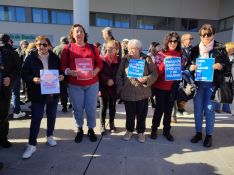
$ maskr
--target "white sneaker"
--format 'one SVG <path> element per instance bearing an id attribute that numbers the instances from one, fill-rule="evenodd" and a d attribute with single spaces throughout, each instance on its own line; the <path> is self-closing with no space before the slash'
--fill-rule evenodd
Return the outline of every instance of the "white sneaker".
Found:
<path id="1" fill-rule="evenodd" d="M 23 159 L 27 159 L 31 157 L 32 155 L 36 150 L 36 146 L 30 145 L 28 145 L 25 151 L 22 156 Z"/>
<path id="2" fill-rule="evenodd" d="M 24 117 L 26 114 L 25 112 L 21 112 L 21 110 L 18 114 L 14 113 L 13 116 L 14 119 L 16 119 Z"/>
<path id="3" fill-rule="evenodd" d="M 57 145 L 57 143 L 54 139 L 53 136 L 49 136 L 48 138 L 47 136 L 47 142 L 49 146 L 53 146 L 52 147 Z"/>

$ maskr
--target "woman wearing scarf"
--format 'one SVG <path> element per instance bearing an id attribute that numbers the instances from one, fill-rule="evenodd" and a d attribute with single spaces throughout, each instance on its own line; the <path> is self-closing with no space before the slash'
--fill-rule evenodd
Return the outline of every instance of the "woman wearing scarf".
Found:
<path id="1" fill-rule="evenodd" d="M 106 46 L 107 52 L 103 58 L 102 57 L 103 64 L 103 68 L 101 71 L 99 76 L 100 88 L 101 95 L 100 96 L 100 112 L 99 116 L 100 116 L 101 125 L 100 130 L 101 134 L 105 134 L 106 130 L 105 126 L 105 122 L 106 114 L 108 106 L 109 106 L 109 123 L 110 131 L 115 133 L 116 129 L 114 124 L 114 120 L 116 111 L 116 102 L 117 98 L 116 85 L 116 75 L 119 65 L 118 55 L 119 44 L 116 40 L 111 40 L 107 42 Z"/>
<path id="2" fill-rule="evenodd" d="M 165 70 L 164 59 L 166 58 L 170 58 L 181 57 L 181 49 L 180 36 L 175 32 L 171 32 L 166 35 L 162 51 L 159 52 L 156 58 L 156 68 L 157 66 L 159 76 L 157 81 L 154 84 L 152 90 L 153 88 L 153 93 L 156 97 L 156 105 L 153 117 L 152 124 L 151 139 L 156 139 L 157 137 L 157 130 L 160 125 L 161 119 L 163 114 L 164 114 L 163 125 L 164 125 L 163 130 L 163 134 L 169 142 L 170 141 L 174 141 L 174 139 L 170 132 L 171 126 L 170 127 L 171 120 L 172 110 L 174 102 L 175 101 L 171 100 L 172 89 L 174 81 L 166 81 L 165 78 Z"/>
<path id="3" fill-rule="evenodd" d="M 202 81 L 198 82 L 198 90 L 196 95 L 194 99 L 194 106 L 195 128 L 196 134 L 191 140 L 192 143 L 196 143 L 202 139 L 202 131 L 203 115 L 205 115 L 206 123 L 206 136 L 203 145 L 205 147 L 212 147 L 212 136 L 214 128 L 215 117 L 214 106 L 214 102 L 210 100 L 214 93 L 214 89 L 217 89 L 220 83 L 222 83 L 223 77 L 224 72 L 228 71 L 230 63 L 224 46 L 214 40 L 215 30 L 213 26 L 209 24 L 204 24 L 199 31 L 201 42 L 191 50 L 190 59 L 191 57 L 191 64 L 188 69 L 193 72 L 197 69 L 196 62 L 196 58 L 214 58 L 215 62 L 213 66 L 214 72 L 213 81 L 211 82 Z"/>

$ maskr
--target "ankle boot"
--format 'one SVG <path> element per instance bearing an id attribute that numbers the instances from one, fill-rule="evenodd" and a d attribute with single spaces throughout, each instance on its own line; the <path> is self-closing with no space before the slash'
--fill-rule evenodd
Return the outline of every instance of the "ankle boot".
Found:
<path id="1" fill-rule="evenodd" d="M 192 136 L 194 137 L 190 140 L 192 143 L 196 143 L 201 140 L 202 140 L 202 133 L 201 132 L 197 132 L 195 136 Z"/>
<path id="2" fill-rule="evenodd" d="M 77 134 L 75 138 L 75 142 L 78 143 L 80 143 L 82 141 L 83 137 L 83 129 L 82 128 L 78 128 L 78 130 Z"/>
<path id="3" fill-rule="evenodd" d="M 211 147 L 212 145 L 212 135 L 206 135 L 203 145 L 205 147 Z"/>

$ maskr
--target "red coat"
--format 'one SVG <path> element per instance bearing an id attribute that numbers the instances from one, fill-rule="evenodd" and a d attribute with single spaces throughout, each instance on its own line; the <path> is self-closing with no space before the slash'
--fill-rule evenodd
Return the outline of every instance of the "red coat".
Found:
<path id="1" fill-rule="evenodd" d="M 169 56 L 176 57 L 181 57 L 181 52 L 173 50 L 170 50 L 166 52 L 159 52 L 157 56 L 156 55 L 156 60 L 155 65 L 156 63 L 156 68 L 158 71 L 158 75 L 159 75 L 157 80 L 154 84 L 153 87 L 156 88 L 163 90 L 168 90 L 169 92 L 172 88 L 174 81 L 166 81 L 165 78 L 165 70 L 164 59 Z"/>

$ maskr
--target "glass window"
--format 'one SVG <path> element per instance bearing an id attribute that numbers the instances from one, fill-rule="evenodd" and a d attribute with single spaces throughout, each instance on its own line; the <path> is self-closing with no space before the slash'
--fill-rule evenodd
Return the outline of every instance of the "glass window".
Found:
<path id="1" fill-rule="evenodd" d="M 154 18 L 155 17 L 143 16 L 137 16 L 137 28 L 140 29 L 144 29 L 153 30 L 155 25 Z"/>
<path id="2" fill-rule="evenodd" d="M 4 7 L 2 6 L 0 6 L 0 19 L 1 21 L 5 20 L 4 13 Z"/>
<path id="3" fill-rule="evenodd" d="M 15 16 L 15 8 L 13 7 L 8 7 L 8 20 L 11 21 L 16 21 Z"/>
<path id="4" fill-rule="evenodd" d="M 198 20 L 192 19 L 191 18 L 188 22 L 188 31 L 190 31 L 194 32 L 198 31 Z"/>
<path id="5" fill-rule="evenodd" d="M 168 28 L 166 29 L 171 30 L 175 30 L 175 26 L 176 22 L 175 18 L 168 18 Z"/>
<path id="6" fill-rule="evenodd" d="M 52 24 L 60 24 L 69 25 L 73 23 L 73 17 L 72 12 L 60 11 L 52 11 L 51 15 L 52 19 Z"/>
<path id="7" fill-rule="evenodd" d="M 225 29 L 225 20 L 220 20 L 219 23 L 219 30 L 222 31 Z"/>
<path id="8" fill-rule="evenodd" d="M 113 15 L 111 14 L 97 13 L 96 16 L 96 26 L 108 26 L 112 27 L 113 25 Z"/>
<path id="9" fill-rule="evenodd" d="M 180 30 L 185 31 L 187 30 L 188 24 L 188 19 L 183 19 L 185 18 L 181 19 L 181 21 Z"/>
<path id="10" fill-rule="evenodd" d="M 127 15 L 115 15 L 115 27 L 124 28 L 129 28 L 130 24 L 129 23 L 129 16 Z"/>
<path id="11" fill-rule="evenodd" d="M 8 20 L 10 21 L 25 22 L 26 20 L 26 13 L 25 8 L 19 7 L 8 7 Z"/>
<path id="12" fill-rule="evenodd" d="M 26 13 L 25 8 L 21 8 L 17 7 L 16 9 L 15 7 L 16 13 L 16 21 L 21 22 L 25 22 L 26 20 Z"/>
<path id="13" fill-rule="evenodd" d="M 228 30 L 233 28 L 234 21 L 234 17 L 230 17 L 232 18 L 227 18 L 226 21 L 225 29 Z"/>
<path id="14" fill-rule="evenodd" d="M 44 9 L 32 9 L 33 22 L 36 23 L 49 23 L 48 14 L 48 10 Z"/>
<path id="15" fill-rule="evenodd" d="M 163 30 L 167 29 L 167 18 L 165 17 L 155 17 L 155 29 L 158 30 Z"/>

